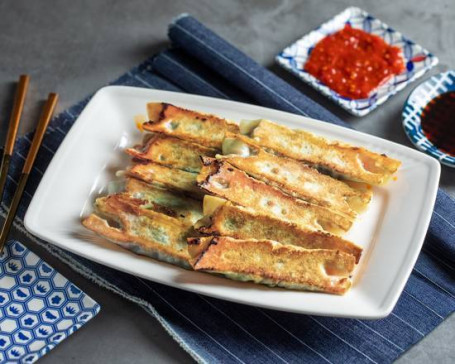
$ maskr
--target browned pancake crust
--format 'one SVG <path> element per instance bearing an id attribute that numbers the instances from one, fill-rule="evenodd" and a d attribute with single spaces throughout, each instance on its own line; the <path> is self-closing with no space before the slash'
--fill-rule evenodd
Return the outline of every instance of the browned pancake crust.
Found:
<path id="1" fill-rule="evenodd" d="M 92 214 L 81 222 L 84 226 L 113 242 L 137 253 L 188 267 L 189 256 L 186 247 L 186 237 L 193 231 L 192 226 L 162 212 L 165 211 L 156 211 L 142 208 L 144 201 L 121 195 L 113 195 L 96 199 L 97 214 Z M 121 227 L 113 227 L 108 220 L 115 220 Z M 101 216 L 106 216 L 107 220 Z"/>
<path id="2" fill-rule="evenodd" d="M 127 171 L 128 175 L 142 180 L 149 183 L 175 191 L 182 192 L 190 195 L 195 198 L 201 198 L 203 194 L 196 184 L 197 174 L 181 170 L 171 168 L 152 162 L 148 162 L 146 163 L 137 163 Z"/>
<path id="3" fill-rule="evenodd" d="M 203 217 L 201 201 L 188 197 L 178 193 L 160 188 L 134 178 L 127 178 L 125 190 L 131 197 L 142 200 L 147 202 L 147 206 L 152 205 L 158 205 L 162 206 L 168 210 L 172 211 L 173 216 L 189 223 L 193 224 Z"/>
<path id="4" fill-rule="evenodd" d="M 339 250 L 354 255 L 358 264 L 362 252 L 362 248 L 340 237 L 319 231 L 310 230 L 289 222 L 277 219 L 264 214 L 260 214 L 251 209 L 233 205 L 232 203 L 228 202 L 226 204 L 218 208 L 210 218 L 208 226 L 203 226 L 198 229 L 201 233 L 208 235 L 225 236 L 229 236 L 238 239 L 248 239 L 253 238 L 261 240 L 273 240 L 285 245 L 293 245 L 308 249 L 328 249 Z"/>
<path id="5" fill-rule="evenodd" d="M 149 131 L 162 133 L 197 143 L 207 147 L 220 149 L 226 132 L 238 133 L 239 129 L 237 125 L 230 122 L 222 118 L 212 115 L 185 109 L 166 103 L 149 103 L 147 106 L 148 116 L 150 121 L 143 124 L 143 129 Z"/>
<path id="6" fill-rule="evenodd" d="M 198 144 L 162 134 L 155 134 L 142 145 L 126 149 L 127 153 L 136 158 L 150 161 L 170 167 L 192 172 L 199 172 L 202 166 L 200 156 L 205 156 L 212 157 L 216 155 L 216 150 Z"/>
<path id="7" fill-rule="evenodd" d="M 337 294 L 343 294 L 350 288 L 351 284 L 349 277 L 355 266 L 355 256 L 334 250 L 316 249 L 310 250 L 288 245 L 284 245 L 268 240 L 238 240 L 228 237 L 188 238 L 188 248 L 191 258 L 190 262 L 194 269 L 215 273 L 221 273 L 232 279 L 245 281 L 249 280 L 259 283 L 293 289 L 311 290 Z"/>
<path id="8" fill-rule="evenodd" d="M 336 212 L 323 207 L 311 204 L 293 197 L 284 193 L 278 189 L 248 176 L 243 172 L 224 161 L 220 161 L 215 159 L 204 158 L 204 166 L 197 178 L 198 185 L 204 190 L 211 194 L 222 197 L 242 206 L 250 207 L 259 212 L 273 216 L 273 217 L 293 222 L 306 228 L 316 230 L 323 230 L 334 233 L 346 232 L 352 226 L 352 221 L 344 216 Z"/>
<path id="9" fill-rule="evenodd" d="M 306 162 L 329 171 L 336 176 L 340 175 L 346 179 L 378 185 L 386 183 L 397 170 L 401 164 L 401 162 L 383 155 L 372 152 L 364 148 L 356 147 L 336 141 L 331 141 L 302 130 L 293 130 L 281 125 L 265 120 L 261 120 L 259 124 L 252 132 L 250 136 L 256 142 L 264 147 L 294 159 Z"/>
<path id="10" fill-rule="evenodd" d="M 315 169 L 296 160 L 271 154 L 251 143 L 251 139 L 239 134 L 237 135 L 231 134 L 228 138 L 238 141 L 247 145 L 250 151 L 249 156 L 243 156 L 232 154 L 224 156 L 217 156 L 218 159 L 225 160 L 234 166 L 244 171 L 251 176 L 281 189 L 287 193 L 314 204 L 327 207 L 354 218 L 358 212 L 364 210 L 370 201 L 372 196 L 371 190 L 361 190 L 352 188 L 345 183 L 320 173 Z"/>

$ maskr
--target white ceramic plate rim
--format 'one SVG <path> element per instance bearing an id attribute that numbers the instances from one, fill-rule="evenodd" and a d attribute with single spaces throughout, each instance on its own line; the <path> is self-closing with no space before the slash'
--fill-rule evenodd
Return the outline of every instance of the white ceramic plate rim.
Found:
<path id="1" fill-rule="evenodd" d="M 164 91 L 121 86 L 109 86 L 98 91 L 81 114 L 67 135 L 46 171 L 25 216 L 25 227 L 33 234 L 44 240 L 91 260 L 146 279 L 194 292 L 236 302 L 267 308 L 299 313 L 344 317 L 375 319 L 387 316 L 395 305 L 411 272 L 420 251 L 431 218 L 439 182 L 440 166 L 433 158 L 407 147 L 366 134 L 301 116 L 251 105 L 219 99 Z M 344 296 L 270 288 L 250 283 L 237 282 L 205 273 L 189 271 L 134 254 L 112 244 L 87 241 L 67 232 L 69 228 L 82 229 L 79 216 L 73 216 L 71 211 L 82 211 L 81 201 L 74 201 L 56 211 L 50 208 L 55 201 L 68 195 L 61 181 L 71 177 L 71 170 L 79 168 L 95 168 L 96 153 L 102 153 L 98 139 L 104 137 L 119 141 L 120 135 L 112 135 L 102 121 L 92 118 L 108 105 L 117 105 L 120 111 L 122 102 L 142 103 L 139 110 L 131 110 L 131 118 L 127 118 L 128 126 L 132 124 L 132 116 L 145 111 L 145 102 L 153 100 L 172 103 L 206 111 L 215 112 L 222 116 L 232 113 L 252 118 L 261 116 L 293 126 L 300 125 L 306 129 L 344 141 L 372 148 L 403 160 L 403 167 L 398 176 L 405 184 L 407 173 L 418 171 L 425 179 L 413 181 L 414 188 L 421 188 L 426 192 L 420 196 L 419 206 L 413 206 L 405 192 L 392 185 L 391 190 L 396 190 L 405 197 L 398 200 L 392 196 L 384 206 L 393 205 L 393 201 L 403 204 L 403 208 L 412 208 L 417 217 L 411 224 L 408 238 L 399 245 L 390 245 L 403 250 L 387 257 L 387 267 L 383 256 L 380 261 L 380 255 L 384 248 L 382 240 L 387 241 L 386 237 L 396 233 L 382 227 L 390 217 L 385 212 L 380 231 L 375 231 L 374 241 L 358 283 Z M 97 176 L 78 175 L 77 183 L 72 185 L 75 194 L 93 192 L 94 180 Z M 366 283 L 375 279 L 375 274 L 388 276 L 389 285 L 382 287 L 379 293 L 373 291 Z M 100 135 L 91 130 L 102 127 L 106 134 Z M 69 218 L 67 226 L 60 226 L 58 220 Z M 383 285 L 382 280 L 374 282 Z M 392 271 L 397 273 L 390 277 Z"/>

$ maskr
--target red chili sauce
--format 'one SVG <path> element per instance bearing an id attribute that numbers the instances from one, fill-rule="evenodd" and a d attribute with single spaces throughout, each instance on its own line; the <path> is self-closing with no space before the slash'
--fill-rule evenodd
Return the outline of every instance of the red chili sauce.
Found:
<path id="1" fill-rule="evenodd" d="M 423 132 L 430 141 L 441 150 L 455 157 L 455 92 L 453 91 L 439 95 L 428 103 L 421 114 L 421 124 Z"/>
<path id="2" fill-rule="evenodd" d="M 310 54 L 309 58 L 305 65 L 304 70 L 312 75 L 343 97 L 354 99 L 368 98 L 371 92 L 394 75 L 402 72 L 405 68 L 401 50 L 397 47 L 388 45 L 382 38 L 359 29 L 355 29 L 347 24 L 342 30 L 327 36 L 318 42 Z"/>

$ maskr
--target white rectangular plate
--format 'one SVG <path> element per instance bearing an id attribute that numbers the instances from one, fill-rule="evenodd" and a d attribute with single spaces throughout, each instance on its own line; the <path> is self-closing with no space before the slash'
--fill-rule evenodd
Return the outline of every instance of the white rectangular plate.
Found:
<path id="1" fill-rule="evenodd" d="M 200 96 L 130 87 L 111 86 L 99 90 L 81 114 L 63 142 L 48 168 L 26 214 L 25 225 L 30 232 L 51 243 L 96 262 L 157 282 L 206 295 L 241 303 L 292 312 L 356 318 L 383 318 L 391 312 L 410 274 L 422 246 L 435 202 L 441 167 L 436 160 L 418 151 L 369 135 L 304 117 L 256 106 Z M 91 211 L 94 199 L 105 192 L 105 187 L 110 180 L 115 179 L 114 172 L 127 166 L 130 160 L 121 150 L 140 141 L 141 136 L 133 121 L 134 115 L 145 114 L 145 104 L 152 101 L 160 101 L 215 114 L 233 120 L 266 118 L 293 128 L 302 128 L 326 137 L 365 147 L 401 160 L 403 164 L 397 175 L 397 179 L 384 187 L 374 188 L 374 198 L 367 211 L 361 215 L 347 237 L 364 248 L 364 253 L 354 276 L 352 289 L 345 296 L 287 290 L 234 281 L 205 273 L 190 271 L 134 254 L 92 234 L 81 226 L 81 219 Z"/>

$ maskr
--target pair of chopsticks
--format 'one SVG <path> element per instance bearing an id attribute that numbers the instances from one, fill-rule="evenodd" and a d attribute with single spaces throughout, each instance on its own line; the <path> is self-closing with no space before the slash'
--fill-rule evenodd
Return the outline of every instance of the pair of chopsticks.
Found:
<path id="1" fill-rule="evenodd" d="M 30 173 L 48 125 L 57 103 L 58 95 L 54 93 L 50 93 L 44 106 L 28 153 L 9 209 L 0 234 L 0 253 L 2 252 L 15 216 Z M 30 79 L 28 75 L 21 75 L 18 84 L 15 96 L 13 109 L 9 123 L 6 141 L 4 146 L 0 170 L 0 201 L 2 200 L 4 189 L 13 152 L 20 119 L 21 117 Z"/>

